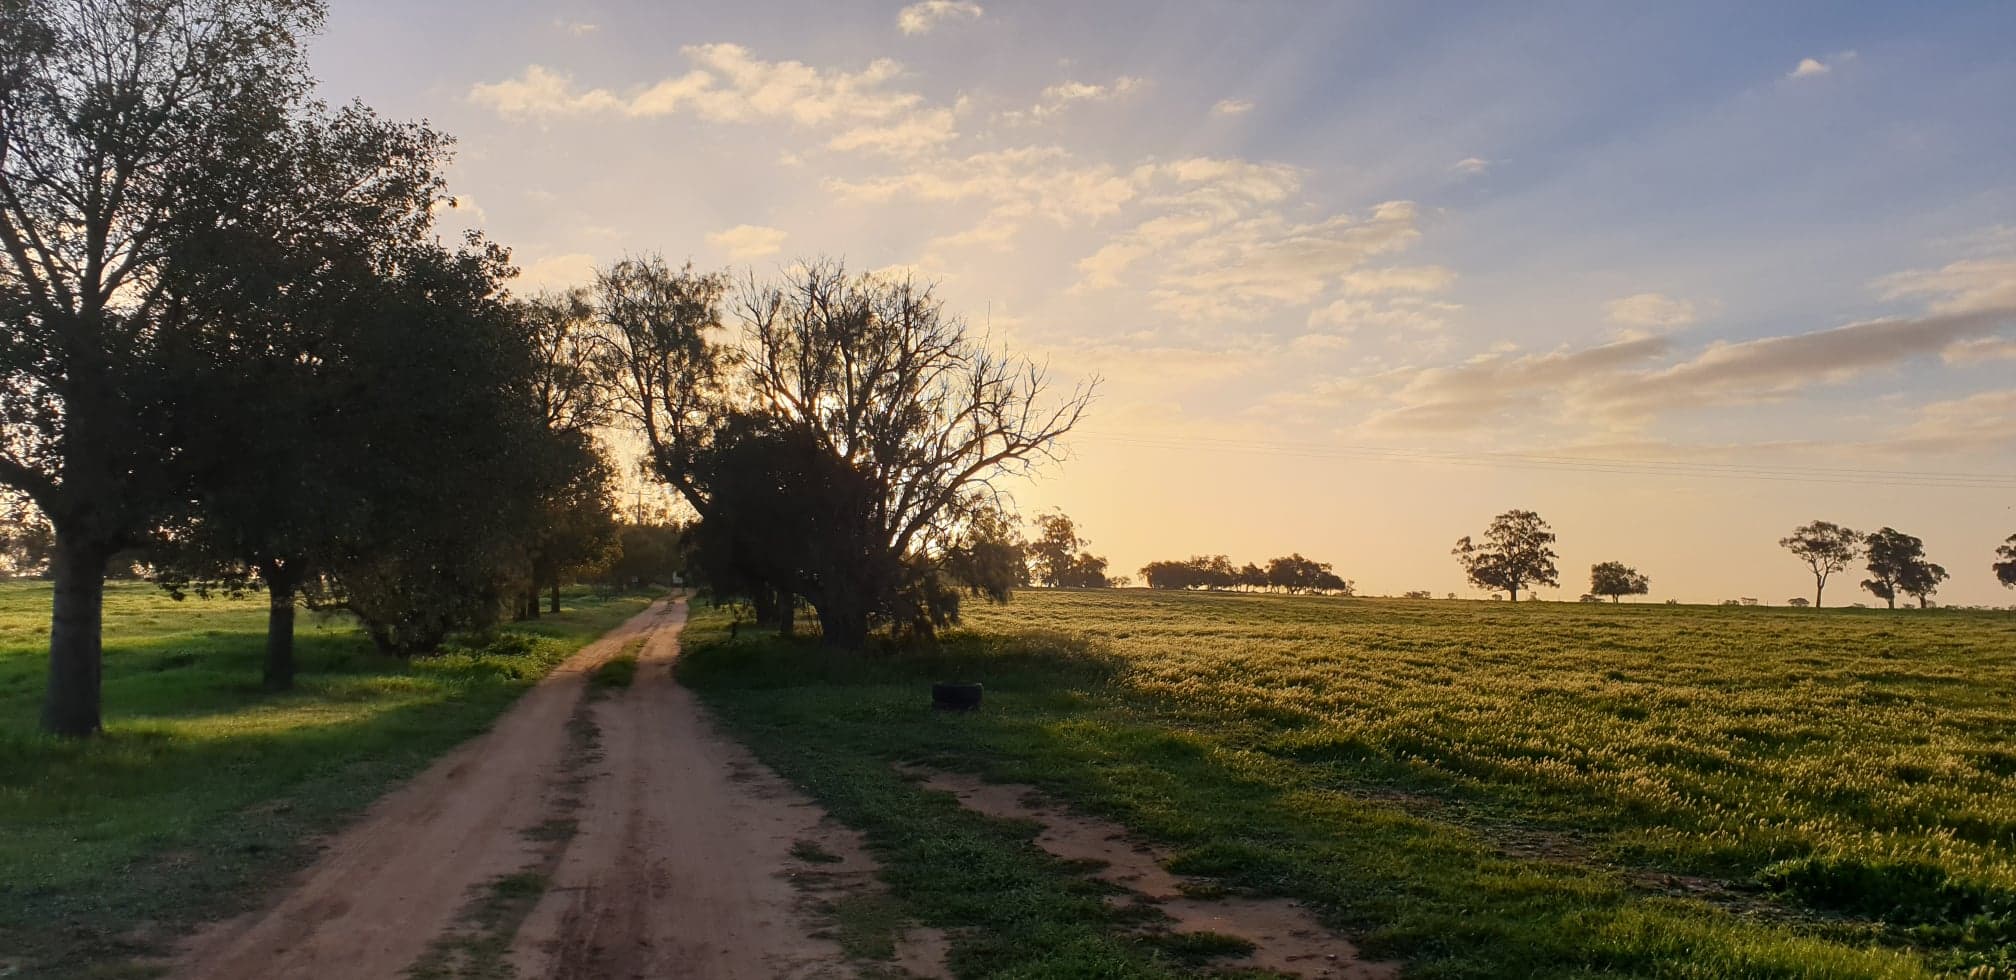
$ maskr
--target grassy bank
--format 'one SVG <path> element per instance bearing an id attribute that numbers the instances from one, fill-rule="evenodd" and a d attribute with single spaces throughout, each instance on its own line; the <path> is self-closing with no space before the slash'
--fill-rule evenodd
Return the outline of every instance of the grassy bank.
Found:
<path id="1" fill-rule="evenodd" d="M 346 621 L 301 617 L 297 690 L 276 697 L 259 686 L 265 615 L 263 600 L 174 602 L 147 584 L 117 585 L 108 590 L 105 620 L 104 736 L 83 743 L 53 740 L 35 732 L 46 660 L 49 590 L 40 583 L 0 583 L 0 976 L 144 976 L 134 960 L 158 954 L 192 923 L 237 911 L 259 900 L 262 889 L 310 858 L 309 839 L 339 825 L 446 749 L 484 729 L 515 697 L 571 652 L 645 607 L 648 597 L 570 595 L 565 613 L 505 629 L 491 642 L 408 663 L 377 655 L 366 638 Z"/>
<path id="2" fill-rule="evenodd" d="M 1026 592 L 1006 607 L 970 608 L 967 628 L 936 646 L 852 658 L 757 637 L 728 641 L 720 616 L 700 615 L 690 628 L 682 674 L 770 761 L 871 837 L 909 916 L 959 931 L 953 961 L 962 976 L 1190 976 L 1194 968 L 1141 939 L 1078 870 L 1042 859 L 1025 828 L 978 819 L 904 781 L 889 764 L 909 760 L 1038 785 L 1178 851 L 1172 866 L 1240 890 L 1302 898 L 1377 954 L 1407 960 L 1412 976 L 1899 977 L 2008 971 L 2016 959 L 2016 616 L 1994 614 L 1506 604 L 1158 594 L 1133 592 Z M 987 708 L 974 716 L 932 715 L 926 684 L 954 676 L 986 683 Z"/>

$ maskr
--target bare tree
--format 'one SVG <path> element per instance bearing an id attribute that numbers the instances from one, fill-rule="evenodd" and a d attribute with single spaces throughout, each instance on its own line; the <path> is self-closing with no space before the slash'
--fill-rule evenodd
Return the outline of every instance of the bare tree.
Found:
<path id="1" fill-rule="evenodd" d="M 817 262 L 778 285 L 749 284 L 741 293 L 746 385 L 754 404 L 814 441 L 842 483 L 859 487 L 864 496 L 837 509 L 808 580 L 828 644 L 858 646 L 875 615 L 929 625 L 911 609 L 891 608 L 905 569 L 947 552 L 972 514 L 1000 502 L 1000 482 L 1059 459 L 1058 440 L 1079 422 L 1094 396 L 1096 380 L 1055 399 L 1044 367 L 993 349 L 970 337 L 963 321 L 947 313 L 929 286 L 902 279 L 849 274 L 839 262 Z"/>

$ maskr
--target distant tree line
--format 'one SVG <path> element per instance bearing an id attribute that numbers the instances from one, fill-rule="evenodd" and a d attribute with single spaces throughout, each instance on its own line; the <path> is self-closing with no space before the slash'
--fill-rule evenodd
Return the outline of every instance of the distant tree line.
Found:
<path id="1" fill-rule="evenodd" d="M 1140 569 L 1142 580 L 1153 589 L 1175 589 L 1273 591 L 1301 594 L 1311 593 L 1350 596 L 1356 591 L 1353 583 L 1336 574 L 1331 563 L 1318 562 L 1296 553 L 1271 559 L 1264 566 L 1252 563 L 1234 566 L 1226 555 L 1194 556 L 1186 560 L 1152 561 Z"/>

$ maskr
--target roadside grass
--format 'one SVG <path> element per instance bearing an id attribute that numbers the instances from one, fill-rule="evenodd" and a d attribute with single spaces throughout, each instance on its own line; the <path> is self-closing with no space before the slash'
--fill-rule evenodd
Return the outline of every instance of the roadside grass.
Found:
<path id="1" fill-rule="evenodd" d="M 302 616 L 296 633 L 300 671 L 295 692 L 272 696 L 259 688 L 265 614 L 263 600 L 172 600 L 149 584 L 108 586 L 105 618 L 104 735 L 69 743 L 36 732 L 46 661 L 49 590 L 45 583 L 0 583 L 0 976 L 136 976 L 155 972 L 147 965 L 193 925 L 256 905 L 264 889 L 312 858 L 314 837 L 339 827 L 374 799 L 452 746 L 485 729 L 502 709 L 567 655 L 645 607 L 650 597 L 573 594 L 566 612 L 502 629 L 486 643 L 464 642 L 439 657 L 404 661 L 380 656 L 348 620 Z"/>
<path id="2" fill-rule="evenodd" d="M 1174 850 L 1172 868 L 1234 891 L 1300 898 L 1375 956 L 1403 959 L 1416 977 L 1892 977 L 2016 975 L 2016 616 L 1949 611 L 1813 611 L 1158 594 L 1144 591 L 1022 592 L 1007 607 L 969 607 L 966 627 L 936 643 L 848 656 L 745 632 L 730 641 L 725 613 L 696 609 L 678 671 L 762 757 L 867 836 L 896 898 L 914 920 L 951 931 L 959 976 L 1197 976 L 1196 950 L 1145 941 L 1125 913 L 1099 902 L 1100 885 L 1030 846 L 1033 827 L 987 820 L 909 782 L 891 766 L 909 762 L 1033 785 Z M 928 682 L 953 677 L 984 682 L 986 705 L 971 716 L 930 712 Z"/>

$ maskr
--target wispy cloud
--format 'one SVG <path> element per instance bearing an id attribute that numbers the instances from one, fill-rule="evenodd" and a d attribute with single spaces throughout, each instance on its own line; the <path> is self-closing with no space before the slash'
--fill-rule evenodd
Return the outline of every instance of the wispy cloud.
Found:
<path id="1" fill-rule="evenodd" d="M 1484 173 L 1492 166 L 1492 161 L 1479 157 L 1472 157 L 1463 159 L 1450 166 L 1451 172 L 1464 176 L 1476 176 Z"/>
<path id="2" fill-rule="evenodd" d="M 1038 101 L 1027 110 L 1012 110 L 1001 114 L 1001 120 L 1011 124 L 1040 121 L 1066 111 L 1074 105 L 1118 100 L 1142 89 L 1147 84 L 1143 79 L 1131 76 L 1120 76 L 1110 83 L 1091 83 L 1069 80 L 1046 87 L 1040 94 Z"/>
<path id="3" fill-rule="evenodd" d="M 556 29 L 576 37 L 581 37 L 594 33 L 599 30 L 599 25 L 591 22 L 562 18 L 558 18 L 553 22 Z"/>
<path id="4" fill-rule="evenodd" d="M 1212 106 L 1212 112 L 1217 115 L 1225 116 L 1242 115 L 1254 109 L 1254 103 L 1249 100 L 1234 98 L 1227 98 L 1220 100 Z"/>
<path id="5" fill-rule="evenodd" d="M 942 23 L 959 20 L 976 20 L 983 16 L 984 10 L 980 4 L 969 0 L 923 0 L 902 8 L 898 15 L 897 21 L 899 29 L 906 35 L 918 35 L 927 33 Z"/>
<path id="6" fill-rule="evenodd" d="M 743 260 L 771 255 L 777 253 L 788 236 L 782 229 L 746 224 L 742 224 L 706 235 L 708 243 L 726 253 L 731 260 Z"/>
<path id="7" fill-rule="evenodd" d="M 1654 292 L 1645 292 L 1610 301 L 1605 307 L 1606 320 L 1615 325 L 1633 329 L 1668 330 L 1686 326 L 1696 322 L 1697 316 L 1696 306 L 1693 302 Z"/>
<path id="8" fill-rule="evenodd" d="M 686 73 L 620 93 L 607 88 L 582 88 L 568 75 L 535 64 L 515 78 L 472 86 L 468 99 L 507 117 L 536 118 L 599 115 L 645 118 L 689 114 L 708 121 L 743 123 L 770 121 L 838 130 L 827 144 L 834 149 L 910 153 L 955 139 L 955 114 L 945 108 L 926 108 L 921 94 L 895 87 L 904 70 L 893 59 L 876 59 L 859 71 L 823 70 L 794 60 L 768 61 L 733 43 L 687 46 L 680 51 L 694 67 Z"/>

